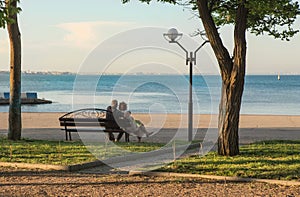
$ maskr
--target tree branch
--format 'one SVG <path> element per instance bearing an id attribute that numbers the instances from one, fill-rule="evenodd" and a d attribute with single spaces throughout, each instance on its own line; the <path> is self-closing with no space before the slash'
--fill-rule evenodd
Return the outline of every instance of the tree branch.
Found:
<path id="1" fill-rule="evenodd" d="M 218 61 L 221 72 L 221 75 L 224 80 L 230 75 L 232 69 L 233 63 L 230 56 L 228 51 L 223 44 L 219 34 L 216 26 L 210 12 L 209 13 L 208 2 L 207 0 L 197 0 L 197 5 L 200 16 L 201 19 L 208 38 Z"/>
<path id="2" fill-rule="evenodd" d="M 233 73 L 238 76 L 244 76 L 245 72 L 245 68 L 246 62 L 245 63 L 246 57 L 246 38 L 247 22 L 247 18 L 248 10 L 245 6 L 246 0 L 243 0 L 238 7 L 235 21 L 236 21 L 234 32 L 234 50 L 233 54 L 234 62 Z"/>

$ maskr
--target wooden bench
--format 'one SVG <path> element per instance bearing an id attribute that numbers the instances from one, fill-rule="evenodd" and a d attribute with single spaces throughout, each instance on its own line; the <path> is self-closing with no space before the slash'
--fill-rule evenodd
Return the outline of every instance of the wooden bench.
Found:
<path id="1" fill-rule="evenodd" d="M 93 108 L 88 108 L 84 109 L 81 109 L 67 113 L 59 118 L 60 126 L 64 127 L 60 130 L 65 130 L 66 141 L 70 140 L 71 142 L 72 138 L 71 133 L 76 132 L 95 132 L 116 133 L 125 133 L 125 141 L 129 143 L 129 134 L 125 132 L 123 128 L 130 126 L 130 123 L 121 116 L 117 121 L 115 119 L 112 112 L 103 109 Z"/>

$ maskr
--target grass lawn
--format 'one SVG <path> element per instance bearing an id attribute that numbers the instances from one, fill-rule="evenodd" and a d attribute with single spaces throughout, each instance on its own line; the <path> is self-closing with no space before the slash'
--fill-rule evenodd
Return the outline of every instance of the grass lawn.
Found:
<path id="1" fill-rule="evenodd" d="M 79 141 L 75 142 L 62 142 L 52 141 L 32 140 L 24 139 L 20 141 L 11 141 L 0 137 L 0 162 L 19 162 L 26 163 L 57 164 L 61 164 L 65 165 L 76 164 L 87 162 L 94 161 L 96 160 L 95 156 L 91 153 L 83 143 Z M 161 144 L 149 143 L 120 143 L 122 142 L 116 144 L 126 150 L 133 152 L 146 152 L 160 148 Z M 108 153 L 105 151 L 105 147 L 101 145 L 95 146 L 89 146 L 97 156 L 101 156 L 100 154 L 115 154 L 119 154 L 118 150 L 114 151 L 114 147 L 109 147 Z"/>
<path id="2" fill-rule="evenodd" d="M 246 177 L 289 180 L 296 180 L 300 181 L 300 141 L 267 141 L 240 147 L 240 155 L 233 157 L 224 157 L 218 156 L 214 151 L 205 156 L 194 156 L 180 159 L 158 170 L 161 171 L 200 174 Z M 0 161 L 5 162 L 39 163 L 48 164 L 61 164 L 65 165 L 82 163 L 96 160 L 95 156 L 89 152 L 85 145 L 81 142 L 60 142 L 52 141 L 30 140 L 25 139 L 15 142 L 0 137 Z M 123 149 L 133 152 L 146 152 L 158 149 L 164 144 L 150 143 L 123 143 L 121 142 L 116 144 Z M 98 153 L 98 159 L 100 154 L 114 154 L 119 152 L 114 150 L 115 147 L 109 147 L 108 153 L 103 146 L 95 146 L 93 152 Z"/>
<path id="3" fill-rule="evenodd" d="M 300 181 L 300 141 L 266 141 L 240 147 L 240 155 L 232 157 L 224 157 L 218 156 L 215 152 L 211 152 L 207 155 L 202 157 L 198 156 L 193 156 L 181 159 L 164 167 L 159 171 L 175 172 L 199 174 L 213 175 L 232 176 L 273 179 L 292 180 Z"/>

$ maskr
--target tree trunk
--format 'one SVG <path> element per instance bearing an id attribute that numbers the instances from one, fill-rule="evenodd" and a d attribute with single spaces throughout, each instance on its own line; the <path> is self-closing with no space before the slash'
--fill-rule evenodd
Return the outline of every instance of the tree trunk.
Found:
<path id="1" fill-rule="evenodd" d="M 218 155 L 234 156 L 239 154 L 239 134 L 238 136 L 240 109 L 243 91 L 244 83 L 246 61 L 246 38 L 247 10 L 244 5 L 245 1 L 241 2 L 237 10 L 235 29 L 234 34 L 234 46 L 233 61 L 227 50 L 223 44 L 208 7 L 208 0 L 197 0 L 197 4 L 199 13 L 208 38 L 213 49 L 219 64 L 222 80 L 222 92 L 219 110 L 219 117 L 218 128 L 219 132 L 218 145 Z"/>
<path id="2" fill-rule="evenodd" d="M 21 120 L 21 35 L 19 29 L 17 17 L 17 13 L 9 16 L 10 18 L 14 20 L 14 23 L 8 23 L 7 26 L 10 42 L 10 96 L 9 117 L 8 139 L 13 140 L 20 140 L 22 127 Z M 17 7 L 17 1 L 13 0 L 6 0 L 7 4 L 13 7 Z"/>
<path id="3" fill-rule="evenodd" d="M 239 124 L 240 110 L 244 86 L 245 71 L 246 63 L 246 39 L 247 10 L 244 5 L 245 2 L 242 2 L 239 6 L 237 10 L 237 14 L 235 27 L 234 34 L 234 42 L 233 67 L 230 75 L 226 76 L 223 80 L 222 89 L 222 95 L 220 103 L 219 114 L 219 122 L 218 127 L 219 131 L 218 148 L 218 154 L 223 155 L 230 156 L 239 155 L 239 138 L 238 134 Z"/>
<path id="4" fill-rule="evenodd" d="M 222 91 L 220 104 L 219 111 L 219 117 L 218 128 L 219 132 L 218 145 L 218 155 L 234 156 L 239 154 L 239 137 L 238 133 L 239 125 L 239 119 L 240 109 L 244 83 L 244 76 L 240 76 L 236 73 L 231 75 L 230 80 L 223 81 L 222 86 Z"/>

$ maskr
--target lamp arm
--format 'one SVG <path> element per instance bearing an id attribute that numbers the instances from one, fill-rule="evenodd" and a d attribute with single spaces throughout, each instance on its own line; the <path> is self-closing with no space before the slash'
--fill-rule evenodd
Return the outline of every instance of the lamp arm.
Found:
<path id="1" fill-rule="evenodd" d="M 205 41 L 195 50 L 194 55 L 194 62 L 196 66 L 196 53 L 207 43 L 209 43 L 209 41 L 207 40 Z"/>
<path id="2" fill-rule="evenodd" d="M 170 41 L 170 43 L 177 43 L 175 44 L 179 45 L 179 47 L 185 51 L 186 55 L 186 65 L 188 65 L 188 63 L 190 60 L 190 58 L 188 56 L 188 52 L 179 42 L 175 41 Z"/>

